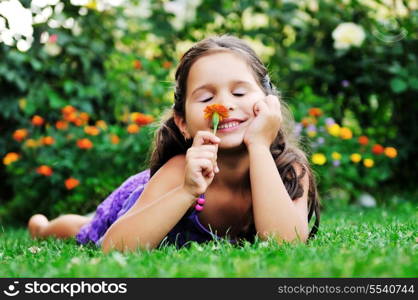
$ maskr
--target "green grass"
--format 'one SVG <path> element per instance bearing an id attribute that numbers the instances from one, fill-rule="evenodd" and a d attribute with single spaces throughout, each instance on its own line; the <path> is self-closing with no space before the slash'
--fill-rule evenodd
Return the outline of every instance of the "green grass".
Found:
<path id="1" fill-rule="evenodd" d="M 234 247 L 226 242 L 212 242 L 205 244 L 192 243 L 191 247 L 177 250 L 171 245 L 160 250 L 138 252 L 127 254 L 115 252 L 105 255 L 98 249 L 77 245 L 73 239 L 65 241 L 52 239 L 36 241 L 30 239 L 25 229 L 4 228 L 0 233 L 0 277 L 7 277 L 414 277 L 418 276 L 417 209 L 416 204 L 404 203 L 394 209 L 384 208 L 363 209 L 353 206 L 342 209 L 328 209 L 324 211 L 319 235 L 307 245 L 303 244 L 292 245 L 288 244 L 280 246 L 272 242 L 257 242 L 253 244 L 248 243 L 242 247 Z M 36 253 L 30 252 L 29 247 L 37 247 L 41 250 Z"/>

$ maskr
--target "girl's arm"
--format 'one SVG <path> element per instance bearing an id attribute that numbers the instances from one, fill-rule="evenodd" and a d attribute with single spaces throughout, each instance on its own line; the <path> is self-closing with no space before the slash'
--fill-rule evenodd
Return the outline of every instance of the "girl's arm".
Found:
<path id="1" fill-rule="evenodd" d="M 115 222 L 111 226 L 104 235 L 102 246 L 103 251 L 107 252 L 113 249 L 122 251 L 129 250 L 134 250 L 139 247 L 141 248 L 150 249 L 157 247 L 166 234 L 173 228 L 193 203 L 196 198 L 183 188 L 185 163 L 184 155 L 171 158 L 163 167 L 162 166 L 150 180 L 139 198 L 129 211 Z"/>
<path id="2" fill-rule="evenodd" d="M 255 226 L 260 238 L 265 239 L 271 234 L 280 242 L 284 240 L 288 242 L 299 239 L 304 242 L 308 239 L 308 217 L 307 198 L 309 183 L 307 174 L 302 178 L 304 192 L 303 196 L 296 200 L 292 201 L 284 185 L 268 146 L 261 144 L 255 144 L 248 147 L 250 162 L 250 175 Z"/>
<path id="3" fill-rule="evenodd" d="M 271 95 L 267 95 L 263 100 L 256 102 L 253 108 L 255 117 L 245 134 L 244 141 L 248 149 L 250 162 L 250 175 L 253 204 L 253 211 L 256 230 L 262 239 L 266 239 L 269 235 L 273 235 L 279 242 L 283 241 L 292 241 L 298 239 L 306 241 L 308 237 L 308 215 L 307 196 L 309 185 L 308 175 L 306 174 L 303 179 L 304 195 L 299 199 L 292 201 L 284 185 L 273 158 L 270 150 L 270 146 L 277 135 L 282 123 L 281 104 L 277 96 Z"/>

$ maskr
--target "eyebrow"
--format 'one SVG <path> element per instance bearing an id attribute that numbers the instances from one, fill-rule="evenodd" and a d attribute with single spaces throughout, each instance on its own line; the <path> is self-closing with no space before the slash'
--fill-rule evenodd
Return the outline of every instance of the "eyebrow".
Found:
<path id="1" fill-rule="evenodd" d="M 203 85 L 202 85 L 194 90 L 191 94 L 191 96 L 197 92 L 199 90 L 207 88 L 213 85 L 211 84 L 205 84 Z M 230 83 L 233 84 L 242 84 L 251 85 L 251 83 L 247 81 L 241 80 L 236 80 Z"/>

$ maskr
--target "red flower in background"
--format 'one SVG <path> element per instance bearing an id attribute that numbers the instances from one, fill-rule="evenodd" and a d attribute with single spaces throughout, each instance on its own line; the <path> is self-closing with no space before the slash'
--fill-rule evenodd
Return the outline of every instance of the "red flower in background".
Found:
<path id="1" fill-rule="evenodd" d="M 36 115 L 32 117 L 31 123 L 35 126 L 42 126 L 44 123 L 44 119 L 41 117 L 37 115 Z"/>
<path id="2" fill-rule="evenodd" d="M 372 148 L 372 152 L 377 155 L 379 155 L 383 153 L 384 153 L 384 148 L 383 146 L 379 144 L 375 144 Z"/>
<path id="3" fill-rule="evenodd" d="M 79 180 L 76 179 L 72 177 L 71 177 L 66 180 L 65 181 L 65 185 L 68 190 L 70 190 L 74 188 L 79 185 Z"/>
<path id="4" fill-rule="evenodd" d="M 321 116 L 323 114 L 321 109 L 320 108 L 316 108 L 316 107 L 314 108 L 310 108 L 308 113 L 309 113 L 310 116 L 317 117 Z"/>
<path id="5" fill-rule="evenodd" d="M 42 165 L 40 166 L 36 169 L 36 172 L 41 175 L 47 176 L 51 176 L 53 173 L 53 169 L 46 165 Z"/>
<path id="6" fill-rule="evenodd" d="M 360 136 L 358 139 L 359 144 L 363 145 L 367 145 L 369 141 L 368 137 L 366 136 Z"/>

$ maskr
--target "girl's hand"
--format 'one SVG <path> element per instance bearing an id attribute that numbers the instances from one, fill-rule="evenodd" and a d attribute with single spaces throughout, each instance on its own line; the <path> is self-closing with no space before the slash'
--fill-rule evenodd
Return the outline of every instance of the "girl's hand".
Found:
<path id="1" fill-rule="evenodd" d="M 192 146 L 187 150 L 186 157 L 185 176 L 184 187 L 186 190 L 197 198 L 201 194 L 205 193 L 208 187 L 211 183 L 216 173 L 218 173 L 219 169 L 217 165 L 217 156 L 218 146 L 220 142 L 220 139 L 212 133 L 207 131 L 198 131 L 194 138 Z"/>
<path id="2" fill-rule="evenodd" d="M 254 104 L 253 109 L 255 117 L 252 122 L 247 129 L 244 138 L 244 143 L 246 144 L 247 148 L 254 145 L 262 145 L 270 147 L 272 143 L 276 137 L 280 128 L 281 128 L 282 118 L 280 102 L 277 96 L 272 95 L 268 95 L 262 100 L 258 101 Z"/>

